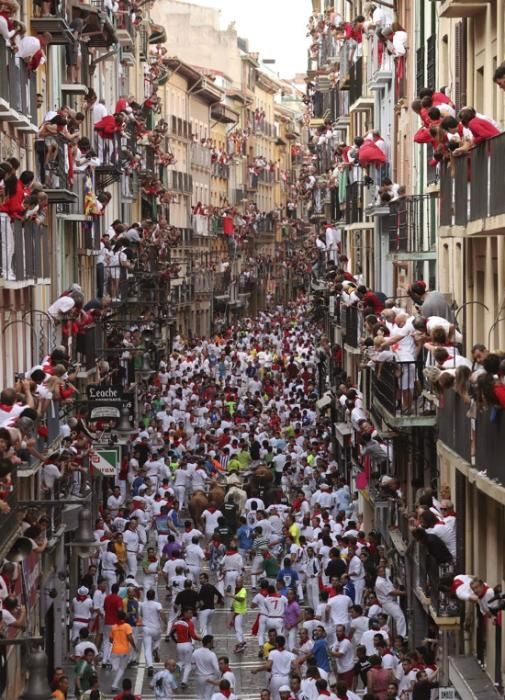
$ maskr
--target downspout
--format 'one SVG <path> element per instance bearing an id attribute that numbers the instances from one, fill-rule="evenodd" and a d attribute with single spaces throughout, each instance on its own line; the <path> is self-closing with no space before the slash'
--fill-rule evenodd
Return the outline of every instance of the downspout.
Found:
<path id="1" fill-rule="evenodd" d="M 504 25 L 505 21 L 504 19 L 505 5 L 504 0 L 497 0 L 496 19 L 497 17 L 497 58 L 498 66 L 505 59 L 504 52 Z M 504 126 L 504 100 L 501 89 L 495 86 L 495 90 L 498 92 L 497 109 L 497 120 L 502 127 Z"/>

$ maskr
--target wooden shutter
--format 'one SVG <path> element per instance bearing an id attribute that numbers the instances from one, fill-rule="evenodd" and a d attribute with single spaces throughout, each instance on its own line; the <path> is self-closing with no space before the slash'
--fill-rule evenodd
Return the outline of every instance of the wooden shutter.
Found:
<path id="1" fill-rule="evenodd" d="M 467 104 L 467 24 L 466 18 L 456 24 L 455 31 L 455 87 L 454 94 L 456 107 L 461 108 Z"/>

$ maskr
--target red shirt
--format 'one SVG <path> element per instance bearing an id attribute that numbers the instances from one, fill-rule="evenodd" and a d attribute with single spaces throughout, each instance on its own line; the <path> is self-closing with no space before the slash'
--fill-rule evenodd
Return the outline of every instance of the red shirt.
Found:
<path id="1" fill-rule="evenodd" d="M 185 643 L 190 642 L 197 637 L 193 622 L 191 620 L 187 620 L 181 619 L 176 622 L 173 626 L 173 630 L 177 643 Z"/>
<path id="2" fill-rule="evenodd" d="M 232 217 L 230 216 L 224 216 L 223 221 L 223 232 L 224 234 L 229 236 L 233 235 L 234 231 L 234 221 Z"/>
<path id="3" fill-rule="evenodd" d="M 499 135 L 501 132 L 492 123 L 485 119 L 479 117 L 475 117 L 467 124 L 474 137 L 475 145 L 486 139 Z"/>
<path id="4" fill-rule="evenodd" d="M 118 612 L 123 609 L 123 600 L 119 595 L 111 593 L 105 597 L 104 602 L 104 625 L 114 625 L 119 623 Z"/>

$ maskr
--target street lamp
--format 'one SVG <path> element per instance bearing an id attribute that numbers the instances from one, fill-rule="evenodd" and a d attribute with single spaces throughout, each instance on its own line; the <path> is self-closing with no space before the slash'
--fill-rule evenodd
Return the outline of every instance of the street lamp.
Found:
<path id="1" fill-rule="evenodd" d="M 24 692 L 20 696 L 20 700 L 50 700 L 53 696 L 47 680 L 47 675 L 48 659 L 46 654 L 42 651 L 35 651 L 30 656 L 28 661 L 29 673 L 29 679 Z"/>
<path id="2" fill-rule="evenodd" d="M 78 526 L 75 532 L 75 537 L 69 545 L 76 550 L 77 554 L 80 558 L 89 558 L 91 548 L 97 544 L 91 526 L 91 511 L 85 508 L 78 513 Z"/>

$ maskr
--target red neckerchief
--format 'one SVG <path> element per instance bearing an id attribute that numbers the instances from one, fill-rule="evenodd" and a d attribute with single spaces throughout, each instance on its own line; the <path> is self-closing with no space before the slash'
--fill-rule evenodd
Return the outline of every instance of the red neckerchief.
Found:
<path id="1" fill-rule="evenodd" d="M 233 555 L 237 553 L 237 550 L 232 550 L 230 549 L 226 551 L 226 555 Z"/>
<path id="2" fill-rule="evenodd" d="M 223 689 L 219 691 L 221 692 L 220 693 L 226 697 L 229 698 L 231 694 L 231 689 Z"/>
<path id="3" fill-rule="evenodd" d="M 77 595 L 76 598 L 79 602 L 84 602 L 88 597 L 88 595 Z"/>
<path id="4" fill-rule="evenodd" d="M 483 592 L 477 597 L 480 599 L 482 599 L 486 593 L 489 589 L 489 588 L 485 583 L 483 586 Z"/>
<path id="5" fill-rule="evenodd" d="M 5 412 L 10 412 L 12 409 L 14 405 L 14 404 L 11 405 L 0 403 L 0 410 L 4 411 Z"/>
<path id="6" fill-rule="evenodd" d="M 208 506 L 207 510 L 212 514 L 217 511 L 216 507 L 212 506 Z"/>
<path id="7" fill-rule="evenodd" d="M 322 690 L 319 692 L 319 696 L 320 695 L 330 696 L 332 694 L 327 690 Z M 347 694 L 345 697 L 345 700 L 347 700 Z"/>

